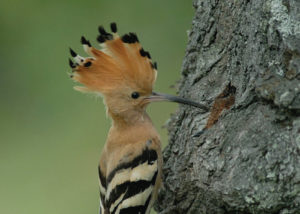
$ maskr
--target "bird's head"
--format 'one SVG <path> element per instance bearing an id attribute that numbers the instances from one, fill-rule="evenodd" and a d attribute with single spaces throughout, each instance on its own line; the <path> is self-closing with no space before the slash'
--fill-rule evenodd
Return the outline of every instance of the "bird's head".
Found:
<path id="1" fill-rule="evenodd" d="M 97 39 L 103 49 L 99 50 L 91 46 L 90 42 L 83 37 L 81 39 L 84 49 L 91 57 L 85 58 L 80 56 L 70 49 L 72 57 L 74 58 L 75 63 L 70 59 L 70 63 L 73 73 L 71 76 L 74 80 L 84 85 L 83 87 L 76 86 L 75 89 L 86 92 L 98 92 L 102 94 L 109 114 L 113 117 L 129 117 L 134 114 L 144 113 L 146 107 L 150 102 L 166 100 L 195 106 L 207 110 L 205 106 L 185 99 L 169 95 L 159 94 L 152 91 L 157 75 L 157 64 L 151 60 L 150 54 L 142 48 L 135 33 L 124 34 L 121 38 L 117 33 L 117 28 L 115 23 L 111 23 L 111 29 L 112 33 L 107 33 L 103 27 L 99 27 L 99 35 Z"/>

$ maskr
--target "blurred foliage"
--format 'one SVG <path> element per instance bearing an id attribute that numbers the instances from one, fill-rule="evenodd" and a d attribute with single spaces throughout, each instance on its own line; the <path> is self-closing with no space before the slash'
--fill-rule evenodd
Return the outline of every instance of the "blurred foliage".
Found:
<path id="1" fill-rule="evenodd" d="M 68 50 L 70 46 L 83 55 L 83 51 L 79 41 L 81 36 L 85 35 L 95 45 L 98 25 L 102 24 L 107 27 L 111 21 L 117 22 L 120 34 L 131 31 L 137 33 L 144 48 L 150 52 L 152 56 L 158 63 L 158 79 L 155 89 L 162 92 L 174 94 L 175 90 L 170 88 L 180 77 L 180 69 L 187 41 L 187 31 L 190 27 L 193 14 L 192 0 L 143 1 L 139 0 L 124 1 L 118 0 L 113 1 L 103 0 L 94 1 L 90 0 L 83 1 L 73 0 L 58 1 L 32 0 L 25 1 L 17 0 L 5 0 L 0 3 L 1 46 L 0 51 L 0 119 L 0 213 L 11 214 L 66 214 L 98 213 L 98 185 L 97 170 L 98 160 L 110 125 L 101 99 L 84 95 L 73 90 L 74 83 L 70 80 L 67 74 L 70 69 L 67 64 Z M 158 103 L 149 107 L 148 111 L 161 135 L 163 141 L 167 143 L 167 132 L 162 126 L 177 107 L 176 104 Z"/>

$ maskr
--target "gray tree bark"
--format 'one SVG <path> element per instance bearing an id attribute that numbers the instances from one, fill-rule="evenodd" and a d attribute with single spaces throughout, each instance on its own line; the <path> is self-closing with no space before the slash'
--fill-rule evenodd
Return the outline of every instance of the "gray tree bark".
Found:
<path id="1" fill-rule="evenodd" d="M 160 214 L 175 213 L 199 214 L 256 213 L 289 214 L 300 214 L 300 57 L 300 0 L 241 0 L 237 1 L 229 0 L 224 1 L 214 0 L 194 0 L 195 15 L 189 35 L 189 41 L 183 65 L 179 92 L 181 96 L 212 106 L 221 95 L 230 83 L 235 89 L 233 104 L 230 108 L 222 108 L 221 114 L 215 117 L 214 124 L 197 137 L 192 136 L 202 130 L 211 115 L 192 107 L 181 106 L 177 113 L 173 115 L 169 125 L 170 141 L 164 152 L 164 186 L 160 192 L 156 208 Z"/>

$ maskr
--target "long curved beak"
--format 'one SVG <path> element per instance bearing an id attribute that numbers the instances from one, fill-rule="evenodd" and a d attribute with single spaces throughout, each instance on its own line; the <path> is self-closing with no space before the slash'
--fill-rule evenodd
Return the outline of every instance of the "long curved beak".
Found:
<path id="1" fill-rule="evenodd" d="M 206 111 L 206 113 L 209 109 L 208 107 L 202 104 L 186 99 L 179 97 L 166 94 L 159 93 L 153 92 L 148 98 L 147 96 L 147 100 L 149 100 L 149 102 L 166 101 L 174 102 L 179 103 L 196 107 Z"/>

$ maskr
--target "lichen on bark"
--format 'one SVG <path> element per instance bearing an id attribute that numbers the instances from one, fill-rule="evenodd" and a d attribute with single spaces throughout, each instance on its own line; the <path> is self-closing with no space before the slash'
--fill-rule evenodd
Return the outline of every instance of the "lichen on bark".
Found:
<path id="1" fill-rule="evenodd" d="M 179 88 L 180 95 L 212 106 L 216 98 L 230 82 L 236 89 L 234 106 L 223 111 L 215 124 L 197 137 L 192 136 L 204 128 L 210 113 L 204 113 L 192 107 L 183 106 L 173 115 L 169 125 L 170 141 L 164 152 L 164 186 L 160 192 L 156 207 L 159 213 L 215 214 L 236 213 L 253 213 L 300 214 L 300 67 L 300 2 L 291 0 L 241 1 L 194 0 L 195 13 L 185 57 L 182 68 L 182 77 Z"/>

